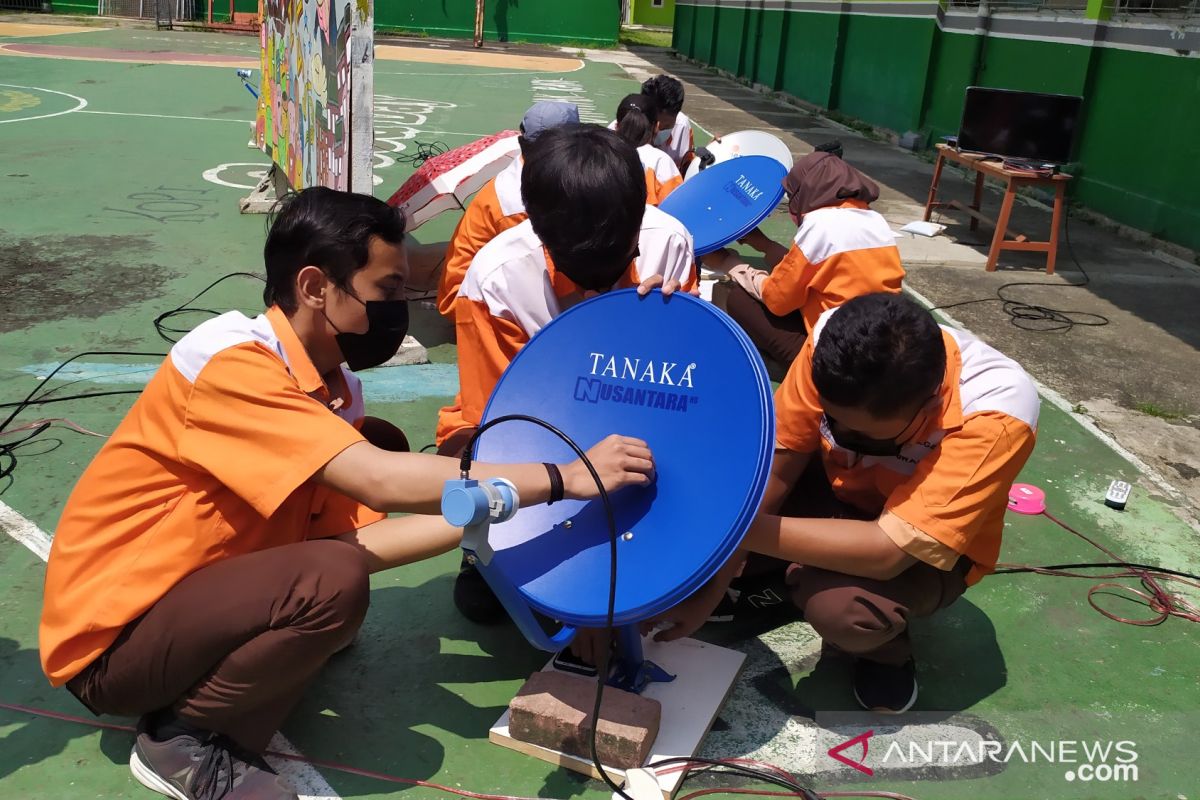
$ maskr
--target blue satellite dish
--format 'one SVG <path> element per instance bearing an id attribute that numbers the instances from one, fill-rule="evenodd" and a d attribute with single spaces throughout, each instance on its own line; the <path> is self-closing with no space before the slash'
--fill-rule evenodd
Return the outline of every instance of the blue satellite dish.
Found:
<path id="1" fill-rule="evenodd" d="M 681 221 L 693 237 L 697 257 L 714 251 L 746 235 L 759 225 L 778 204 L 784 193 L 782 182 L 788 170 L 777 160 L 764 156 L 744 156 L 716 164 L 701 172 L 675 189 L 659 206 L 661 210 Z"/>
<path id="2" fill-rule="evenodd" d="M 500 380 L 485 411 L 484 422 L 509 414 L 533 415 L 559 428 L 586 450 L 612 432 L 645 439 L 654 453 L 658 477 L 651 487 L 625 489 L 612 496 L 619 535 L 614 626 L 630 625 L 668 610 L 707 582 L 735 551 L 756 512 L 766 484 L 773 452 L 774 426 L 771 385 L 758 352 L 736 323 L 713 305 L 681 293 L 665 298 L 658 290 L 641 299 L 634 290 L 615 291 L 577 305 L 551 322 L 521 350 Z M 572 627 L 602 627 L 606 620 L 610 573 L 610 534 L 602 501 L 569 501 L 523 508 L 509 521 L 492 526 L 487 540 L 496 552 L 488 568 L 490 584 L 499 579 L 515 588 L 517 594 L 501 593 Z M 531 423 L 514 421 L 496 425 L 479 437 L 475 457 L 483 462 L 568 462 L 576 459 L 569 447 L 551 433 Z"/>

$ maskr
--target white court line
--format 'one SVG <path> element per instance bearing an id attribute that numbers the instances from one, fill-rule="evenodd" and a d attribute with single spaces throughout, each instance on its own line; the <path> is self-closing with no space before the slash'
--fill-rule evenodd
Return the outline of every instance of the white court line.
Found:
<path id="1" fill-rule="evenodd" d="M 292 786 L 300 795 L 301 800 L 340 800 L 340 795 L 331 787 L 323 776 L 310 763 L 272 757 L 267 760 Z M 0 500 L 0 527 L 11 537 L 25 546 L 42 560 L 47 561 L 51 544 L 51 537 L 34 523 Z M 289 754 L 300 755 L 299 751 L 280 733 L 276 733 L 269 746 L 273 750 Z"/>
<path id="2" fill-rule="evenodd" d="M 50 537 L 31 521 L 25 518 L 5 503 L 0 500 L 0 527 L 13 538 L 25 546 L 42 560 L 47 561 L 51 542 Z"/>
<path id="3" fill-rule="evenodd" d="M 77 105 L 73 108 L 49 114 L 14 119 L 0 120 L 0 124 L 28 121 L 51 118 L 79 111 L 89 105 L 86 99 L 64 92 L 39 87 L 4 84 L 0 84 L 0 87 L 23 89 L 27 89 L 61 95 L 68 97 L 76 101 Z"/>
<path id="4" fill-rule="evenodd" d="M 406 77 L 411 76 L 461 77 L 474 78 L 483 78 L 497 76 L 503 76 L 526 75 L 530 76 L 543 75 L 556 75 L 569 74 L 581 70 L 587 64 L 581 63 L 578 67 L 568 70 L 529 71 L 525 70 L 509 72 L 507 71 L 475 73 L 461 73 L 455 72 L 451 73 L 439 72 L 385 72 L 378 70 L 374 71 L 376 75 L 385 75 Z M 469 65 L 462 66 L 472 69 L 486 69 L 488 68 Z"/>
<path id="5" fill-rule="evenodd" d="M 103 115 L 154 118 L 193 121 L 235 122 L 245 125 L 253 124 L 254 120 L 203 117 L 126 112 L 120 112 L 89 110 L 78 113 Z M 471 137 L 476 139 L 492 135 L 496 132 L 484 133 L 437 130 L 421 130 L 420 135 L 432 134 L 437 135 L 447 135 Z"/>
<path id="6" fill-rule="evenodd" d="M 244 125 L 253 123 L 253 120 L 243 120 L 223 118 L 201 117 L 128 112 L 117 112 L 107 111 L 89 110 L 78 112 L 86 114 L 152 118 L 184 120 L 224 122 L 236 122 Z"/>

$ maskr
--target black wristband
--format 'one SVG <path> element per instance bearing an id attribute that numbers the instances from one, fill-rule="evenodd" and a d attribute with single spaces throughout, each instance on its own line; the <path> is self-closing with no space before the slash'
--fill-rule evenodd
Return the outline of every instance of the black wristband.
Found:
<path id="1" fill-rule="evenodd" d="M 563 500 L 565 496 L 565 489 L 563 479 L 558 466 L 552 463 L 543 463 L 546 469 L 550 480 L 550 493 L 547 505 Z"/>

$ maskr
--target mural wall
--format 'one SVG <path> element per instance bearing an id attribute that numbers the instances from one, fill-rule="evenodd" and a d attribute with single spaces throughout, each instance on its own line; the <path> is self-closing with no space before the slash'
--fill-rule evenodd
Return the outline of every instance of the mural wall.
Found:
<path id="1" fill-rule="evenodd" d="M 262 76 L 256 126 L 257 143 L 287 177 L 292 188 L 299 190 L 316 184 L 347 191 L 350 187 L 349 163 L 350 135 L 349 117 L 351 105 L 350 60 L 351 4 L 342 0 L 263 0 L 263 20 L 260 33 Z"/>

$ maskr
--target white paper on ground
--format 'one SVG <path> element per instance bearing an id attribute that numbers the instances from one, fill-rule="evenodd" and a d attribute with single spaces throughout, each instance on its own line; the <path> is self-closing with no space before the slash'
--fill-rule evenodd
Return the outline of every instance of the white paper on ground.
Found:
<path id="1" fill-rule="evenodd" d="M 945 230 L 946 226 L 944 225 L 927 221 L 914 221 L 907 224 L 900 229 L 903 232 L 929 237 L 936 236 Z"/>

